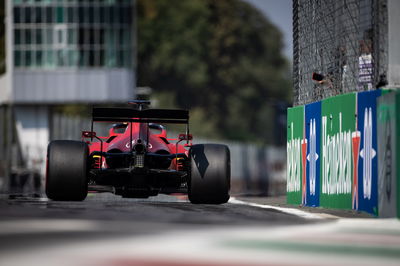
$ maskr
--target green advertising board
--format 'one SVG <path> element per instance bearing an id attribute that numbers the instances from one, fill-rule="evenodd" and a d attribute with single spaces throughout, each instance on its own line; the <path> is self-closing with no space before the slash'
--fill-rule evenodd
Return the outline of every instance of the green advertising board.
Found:
<path id="1" fill-rule="evenodd" d="M 302 162 L 302 141 L 304 138 L 304 106 L 298 106 L 288 109 L 287 120 L 288 129 L 287 134 L 287 204 L 302 204 L 302 175 L 303 171 Z"/>
<path id="2" fill-rule="evenodd" d="M 320 207 L 352 209 L 353 162 L 352 137 L 356 135 L 356 93 L 351 93 L 326 99 L 322 101 L 321 114 L 322 118 L 321 123 L 321 148 L 320 197 Z"/>

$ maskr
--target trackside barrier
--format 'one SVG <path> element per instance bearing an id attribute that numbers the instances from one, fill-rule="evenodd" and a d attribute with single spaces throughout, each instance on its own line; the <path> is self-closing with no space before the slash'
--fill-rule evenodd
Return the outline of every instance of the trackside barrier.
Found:
<path id="1" fill-rule="evenodd" d="M 400 143 L 396 142 L 400 127 L 400 123 L 395 123 L 399 119 L 400 97 L 398 92 L 394 98 L 393 93 L 381 97 L 382 90 L 374 90 L 365 92 L 351 93 L 328 98 L 321 101 L 288 109 L 287 154 L 287 203 L 292 204 L 298 204 L 315 207 L 319 206 L 327 208 L 354 209 L 385 217 L 398 215 L 400 206 L 398 188 L 399 172 L 395 170 L 400 163 L 395 155 Z M 386 189 L 390 190 L 390 199 L 386 192 Z M 382 177 L 385 173 L 392 178 Z M 387 164 L 389 154 L 391 161 Z"/>
<path id="2" fill-rule="evenodd" d="M 314 207 L 319 206 L 320 188 L 320 166 L 319 162 L 321 154 L 320 150 L 321 150 L 320 144 L 321 142 L 320 136 L 321 136 L 321 102 L 316 102 L 305 106 L 305 131 L 306 135 L 305 138 L 307 142 L 306 151 L 306 193 L 304 202 L 306 206 Z"/>
<path id="3" fill-rule="evenodd" d="M 356 105 L 356 93 L 351 93 L 326 99 L 321 102 L 321 134 L 320 179 L 320 207 L 350 209 L 352 206 L 352 186 L 353 180 L 352 157 L 352 136 L 355 131 L 356 123 L 355 117 Z"/>
<path id="4" fill-rule="evenodd" d="M 378 159 L 377 128 L 377 100 L 381 95 L 381 90 L 374 90 L 376 91 L 361 92 L 357 94 L 357 128 L 356 135 L 353 139 L 353 154 L 357 155 L 355 162 L 356 171 L 354 171 L 357 176 L 357 182 L 354 182 L 356 191 L 353 201 L 353 209 L 365 211 L 378 216 Z M 359 135 L 361 139 L 357 139 Z"/>
<path id="5" fill-rule="evenodd" d="M 304 167 L 304 157 L 302 153 L 302 149 L 304 142 L 304 106 L 297 106 L 289 109 L 287 117 L 287 124 L 288 128 L 287 135 L 287 202 L 293 204 L 303 204 L 302 199 L 304 198 L 305 184 L 305 178 L 303 169 Z"/>

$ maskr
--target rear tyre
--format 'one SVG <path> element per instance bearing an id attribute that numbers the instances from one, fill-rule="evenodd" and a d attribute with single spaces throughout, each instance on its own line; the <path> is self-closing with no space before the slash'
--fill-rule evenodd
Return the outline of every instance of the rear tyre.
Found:
<path id="1" fill-rule="evenodd" d="M 229 193 L 230 187 L 230 154 L 229 149 L 226 145 L 214 144 L 200 144 L 191 146 L 190 154 L 191 166 L 190 176 L 188 184 L 188 196 L 191 203 L 200 204 L 222 204 L 227 202 L 230 197 Z"/>
<path id="2" fill-rule="evenodd" d="M 47 197 L 53 200 L 68 201 L 81 201 L 85 199 L 88 192 L 87 168 L 88 156 L 88 146 L 85 142 L 65 140 L 57 140 L 52 142 L 48 145 L 47 158 L 46 189 L 46 193 Z"/>

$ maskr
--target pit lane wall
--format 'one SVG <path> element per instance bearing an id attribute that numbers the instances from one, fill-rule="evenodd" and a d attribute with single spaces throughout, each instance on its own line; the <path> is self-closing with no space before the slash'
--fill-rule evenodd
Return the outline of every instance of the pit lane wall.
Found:
<path id="1" fill-rule="evenodd" d="M 375 90 L 363 92 L 345 94 L 325 99 L 321 101 L 288 109 L 287 150 L 287 203 L 291 204 L 317 207 L 361 210 L 382 217 L 400 217 L 399 187 L 400 183 L 398 166 L 400 162 L 396 155 L 400 145 L 397 140 L 400 133 L 400 91 Z"/>

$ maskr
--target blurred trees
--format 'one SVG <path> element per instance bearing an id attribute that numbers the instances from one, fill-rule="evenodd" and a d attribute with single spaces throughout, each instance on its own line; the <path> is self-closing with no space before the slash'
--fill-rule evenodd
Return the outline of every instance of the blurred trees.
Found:
<path id="1" fill-rule="evenodd" d="M 290 99 L 291 84 L 287 62 L 281 52 L 283 44 L 280 31 L 273 25 L 256 9 L 247 3 L 239 0 L 193 0 L 189 1 L 173 0 L 137 0 L 138 27 L 138 86 L 148 86 L 152 87 L 161 107 L 189 108 L 191 112 L 191 125 L 193 133 L 209 137 L 253 141 L 270 144 L 273 133 L 274 113 L 274 102 Z"/>

